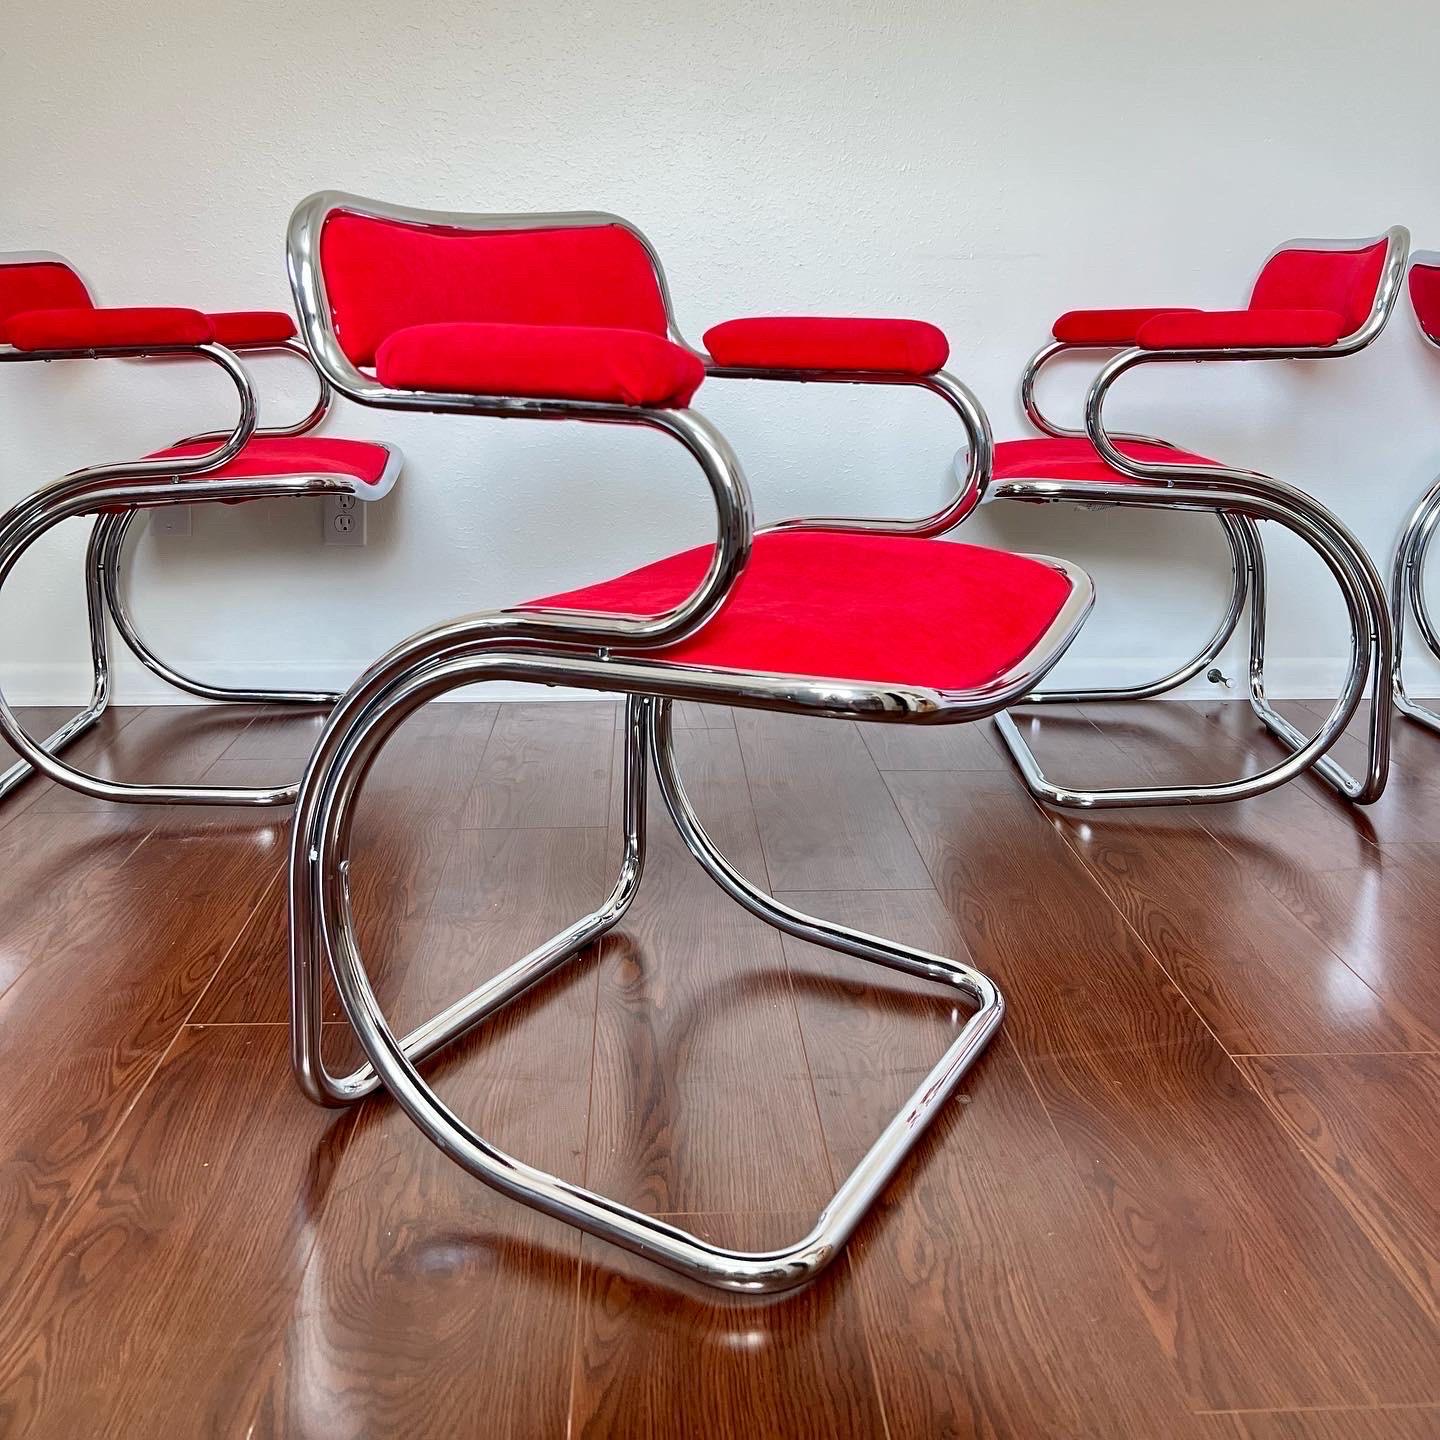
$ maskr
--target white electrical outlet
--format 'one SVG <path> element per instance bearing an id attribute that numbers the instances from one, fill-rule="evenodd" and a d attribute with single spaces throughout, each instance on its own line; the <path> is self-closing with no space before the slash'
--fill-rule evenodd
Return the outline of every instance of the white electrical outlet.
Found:
<path id="1" fill-rule="evenodd" d="M 152 511 L 149 522 L 151 533 L 158 536 L 177 537 L 187 537 L 192 535 L 192 506 L 184 504 L 178 504 L 158 507 Z"/>
<path id="2" fill-rule="evenodd" d="M 364 505 L 352 494 L 333 494 L 324 499 L 324 538 L 326 544 L 342 546 L 364 546 L 366 542 L 366 518 Z"/>

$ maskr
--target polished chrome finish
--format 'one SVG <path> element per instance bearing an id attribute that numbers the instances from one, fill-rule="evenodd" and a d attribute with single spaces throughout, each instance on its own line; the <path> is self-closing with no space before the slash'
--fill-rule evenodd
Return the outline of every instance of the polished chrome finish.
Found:
<path id="1" fill-rule="evenodd" d="M 296 437 L 312 431 L 328 415 L 334 390 L 298 339 L 232 347 L 183 345 L 25 352 L 0 344 L 0 361 L 18 363 L 77 358 L 206 358 L 222 366 L 241 390 L 241 426 L 191 435 L 178 444 L 211 444 L 215 452 L 197 457 L 93 468 L 42 490 L 0 520 L 7 528 L 27 505 L 37 514 L 63 503 L 79 478 L 96 484 L 89 507 L 64 509 L 65 515 L 99 511 L 86 556 L 86 591 L 94 678 L 91 702 L 41 743 L 30 739 L 20 758 L 0 776 L 0 801 L 40 767 L 61 783 L 95 795 L 94 778 L 65 765 L 36 765 L 35 750 L 54 755 L 96 723 L 111 695 L 107 611 L 123 641 L 144 666 L 171 685 L 207 700 L 309 705 L 331 705 L 339 696 L 326 691 L 285 691 L 217 686 L 185 676 L 156 656 L 140 634 L 127 601 L 122 576 L 124 545 L 137 511 L 114 500 L 120 492 L 103 489 L 104 481 L 171 480 L 164 490 L 147 490 L 144 507 L 265 495 L 334 493 L 354 488 L 332 476 L 287 475 L 285 486 L 243 484 L 240 490 L 223 490 L 211 481 L 200 490 L 184 487 L 185 477 L 219 468 L 253 437 Z M 253 388 L 234 351 L 246 354 L 284 354 L 302 360 L 317 380 L 317 398 L 310 411 L 289 425 L 259 426 Z M 138 786 L 110 788 L 103 797 L 145 802 L 283 804 L 293 797 L 294 787 L 251 791 Z M 0 265 L 49 260 L 77 271 L 65 258 L 46 252 L 0 253 Z M 35 539 L 36 532 L 21 540 L 4 565 Z M 49 515 L 42 528 L 59 522 L 59 512 Z"/>
<path id="2" fill-rule="evenodd" d="M 1412 699 L 1406 688 L 1403 675 L 1403 645 L 1408 621 L 1412 616 L 1424 642 L 1435 657 L 1440 658 L 1440 640 L 1423 591 L 1424 566 L 1440 515 L 1440 478 L 1421 497 L 1407 519 L 1393 557 L 1390 594 L 1391 617 L 1394 630 L 1394 653 L 1391 677 L 1391 691 L 1394 704 L 1407 717 L 1440 733 L 1440 714 Z"/>
<path id="3" fill-rule="evenodd" d="M 1318 502 L 1281 482 L 1217 468 L 1208 473 L 1227 477 L 1227 483 L 1187 479 L 1186 483 L 1097 485 L 1093 482 L 1007 480 L 1002 491 L 1007 497 L 1084 503 L 1102 488 L 1107 504 L 1210 511 L 1250 520 L 1267 519 L 1290 529 L 1320 555 L 1339 585 L 1352 621 L 1351 658 L 1339 699 L 1314 736 L 1292 738 L 1281 729 L 1280 737 L 1295 748 L 1276 766 L 1233 781 L 1203 785 L 1151 786 L 1089 790 L 1057 785 L 1046 777 L 1010 717 L 997 715 L 996 725 L 1031 792 L 1048 804 L 1078 808 L 1214 803 L 1256 796 L 1315 766 L 1344 731 L 1363 697 L 1368 676 L 1389 674 L 1389 618 L 1373 613 L 1373 565 L 1366 574 L 1362 550 Z M 1378 796 L 1388 767 L 1388 706 L 1372 706 L 1372 727 L 1378 728 L 1382 742 L 1372 749 L 1371 765 L 1363 782 L 1352 781 L 1334 765 L 1325 776 L 1338 786 L 1348 781 L 1358 790 L 1351 798 L 1364 803 Z M 1252 704 L 1268 725 L 1262 687 L 1252 688 Z M 1232 545 L 1249 558 L 1236 530 Z M 1263 632 L 1252 631 L 1252 642 L 1258 632 L 1263 660 Z M 1252 590 L 1258 582 L 1253 571 L 1248 577 Z M 1036 702 L 1033 693 L 1023 703 Z"/>
<path id="4" fill-rule="evenodd" d="M 1393 669 L 1390 606 L 1375 565 L 1353 534 L 1327 509 L 1304 492 L 1253 471 L 1166 461 L 1140 461 L 1119 450 L 1117 441 L 1137 441 L 1177 448 L 1159 438 L 1106 430 L 1102 408 L 1111 387 L 1121 375 L 1142 364 L 1190 361 L 1320 358 L 1351 354 L 1373 341 L 1389 319 L 1400 292 L 1409 237 L 1404 227 L 1393 227 L 1382 236 L 1346 241 L 1296 240 L 1278 248 L 1354 251 L 1384 239 L 1388 247 L 1372 307 L 1359 328 L 1328 347 L 1170 350 L 1046 344 L 1032 358 L 1021 377 L 1021 403 L 1027 415 L 1044 433 L 1063 438 L 1088 438 L 1105 461 L 1132 481 L 1074 483 L 1019 479 L 992 483 L 988 498 L 1050 500 L 1212 511 L 1225 532 L 1233 569 L 1230 600 L 1212 637 L 1195 658 L 1158 680 L 1138 686 L 1041 692 L 1025 697 L 1028 704 L 1149 698 L 1177 687 L 1209 665 L 1229 641 L 1249 597 L 1251 620 L 1248 700 L 1259 720 L 1291 753 L 1287 760 L 1255 775 L 1220 784 L 1087 790 L 1057 785 L 1047 778 L 1012 720 L 998 716 L 997 727 L 1031 792 L 1049 804 L 1079 808 L 1220 802 L 1262 793 L 1309 767 L 1354 803 L 1372 803 L 1382 792 L 1388 776 L 1390 711 L 1385 699 Z M 1266 575 L 1257 519 L 1270 519 L 1291 529 L 1322 557 L 1341 589 L 1350 619 L 1351 652 L 1341 696 L 1314 736 L 1306 736 L 1271 706 L 1264 691 Z M 1073 349 L 1120 350 L 1099 371 L 1086 394 L 1084 431 L 1066 430 L 1039 410 L 1034 393 L 1038 369 L 1057 355 Z M 1326 753 L 1340 736 L 1363 698 L 1367 674 L 1371 686 L 1366 771 L 1354 777 Z"/>
<path id="5" fill-rule="evenodd" d="M 1039 372 L 1047 363 L 1058 356 L 1084 353 L 1113 352 L 1117 346 L 1082 345 L 1051 339 L 1031 357 L 1022 371 L 1019 386 L 1019 401 L 1024 414 L 1042 434 L 1061 439 L 1086 439 L 1087 434 L 1084 428 L 1067 427 L 1049 419 L 1040 408 L 1035 393 Z M 1116 439 L 1154 445 L 1170 449 L 1178 448 L 1162 438 L 1140 433 L 1114 432 Z"/>
<path id="6" fill-rule="evenodd" d="M 229 350 L 209 344 L 174 348 L 175 353 L 206 358 L 220 367 L 235 385 L 241 409 L 235 428 L 211 450 L 194 457 L 124 462 L 81 469 L 31 494 L 0 517 L 0 587 L 21 555 L 42 535 L 66 518 L 94 513 L 99 516 L 87 555 L 87 586 L 98 697 L 108 670 L 102 609 L 106 566 L 117 553 L 129 511 L 163 505 L 338 492 L 351 488 L 329 476 L 245 477 L 222 480 L 199 478 L 229 462 L 253 435 L 257 418 L 254 391 L 245 369 Z M 94 798 L 132 803 L 273 806 L 292 802 L 297 786 L 254 788 L 143 785 L 109 781 L 67 765 L 25 732 L 9 703 L 0 694 L 0 730 L 31 771 L 37 771 L 60 783 Z M 49 358 L 73 358 L 68 351 Z"/>
<path id="7" fill-rule="evenodd" d="M 210 701 L 332 706 L 339 697 L 336 692 L 314 691 L 285 691 L 256 688 L 223 687 L 186 676 L 155 655 L 138 631 L 124 586 L 124 546 L 137 512 L 131 509 L 116 517 L 101 561 L 105 601 L 118 633 L 130 651 L 146 668 L 173 687 Z"/>
<path id="8" fill-rule="evenodd" d="M 724 1288 L 760 1292 L 800 1285 L 828 1263 L 990 1038 L 1004 1010 L 994 984 L 967 966 L 797 912 L 759 891 L 719 853 L 686 799 L 671 750 L 668 709 L 670 697 L 892 720 L 959 720 L 993 713 L 1022 694 L 1058 661 L 1094 599 L 1084 573 L 1060 564 L 1072 585 L 1071 601 L 1029 658 L 983 691 L 953 693 L 800 677 L 728 672 L 541 648 L 519 632 L 520 611 L 478 616 L 417 635 L 372 667 L 333 712 L 305 774 L 297 804 L 291 856 L 292 1058 L 302 1090 L 321 1105 L 350 1104 L 383 1083 L 426 1135 L 463 1168 L 503 1192 L 693 1278 Z M 757 1254 L 725 1250 L 519 1162 L 490 1145 L 449 1110 L 417 1072 L 418 1063 L 548 973 L 621 918 L 643 867 L 644 730 L 668 810 L 695 857 L 724 891 L 765 921 L 809 941 L 934 981 L 978 1006 L 937 1065 L 843 1185 L 810 1233 L 791 1248 Z M 517 679 L 626 693 L 626 850 L 620 878 L 606 903 L 409 1035 L 395 1036 L 376 1003 L 356 942 L 348 885 L 350 822 L 362 783 L 380 748 L 410 713 L 446 692 L 487 679 Z M 321 966 L 332 968 L 345 1008 L 371 1063 L 345 1077 L 332 1076 L 323 1064 Z M 579 639 L 580 622 L 555 615 L 548 634 L 567 624 Z"/>
<path id="9" fill-rule="evenodd" d="M 957 473 L 957 491 L 945 505 L 930 515 L 917 518 L 886 518 L 821 516 L 787 519 L 766 528 L 777 530 L 820 529 L 850 533 L 878 533 L 930 538 L 946 533 L 966 518 L 984 499 L 993 474 L 994 442 L 987 414 L 971 390 L 944 369 L 925 376 L 879 371 L 825 371 L 718 366 L 708 362 L 706 373 L 712 377 L 810 383 L 905 386 L 923 389 L 942 397 L 958 415 L 967 433 L 966 461 L 963 473 Z"/>
<path id="10" fill-rule="evenodd" d="M 892 722 L 944 723 L 990 716 L 1036 686 L 1068 646 L 1094 601 L 1088 577 L 1062 562 L 1048 561 L 1067 576 L 1070 598 L 1032 653 L 987 686 L 955 693 L 908 685 L 698 667 L 664 659 L 664 649 L 702 626 L 728 598 L 748 559 L 754 526 L 746 477 L 722 436 L 697 414 L 601 404 L 407 392 L 387 388 L 349 363 L 334 334 L 318 254 L 325 218 L 339 210 L 452 230 L 623 223 L 611 215 L 473 216 L 417 211 L 331 194 L 304 201 L 291 221 L 289 262 L 303 334 L 322 371 L 340 392 L 377 407 L 651 426 L 685 443 L 706 475 L 716 511 L 717 537 L 709 572 L 689 598 L 661 616 L 630 617 L 560 609 L 503 611 L 466 617 L 419 632 L 376 662 L 334 708 L 311 757 L 297 797 L 289 870 L 293 1069 L 303 1093 L 322 1106 L 348 1105 L 384 1086 L 428 1138 L 467 1172 L 520 1201 L 699 1281 L 755 1294 L 801 1285 L 834 1258 L 876 1196 L 983 1049 L 1004 1013 L 994 984 L 967 966 L 800 913 L 762 893 L 720 855 L 686 798 L 672 751 L 668 708 L 673 698 Z M 790 1247 L 757 1253 L 728 1250 L 525 1164 L 497 1149 L 448 1109 L 416 1067 L 584 948 L 623 917 L 643 872 L 647 748 L 670 815 L 695 858 L 728 895 L 768 923 L 817 944 L 933 981 L 975 1007 L 940 1061 L 840 1188 L 809 1233 Z M 356 940 L 349 885 L 351 819 L 366 776 L 385 743 L 410 714 L 448 691 L 487 680 L 517 680 L 626 694 L 624 843 L 618 878 L 602 905 L 405 1036 L 395 1035 L 377 1002 Z M 837 383 L 922 384 L 947 399 L 970 431 L 967 482 L 958 501 L 925 521 L 787 522 L 920 535 L 947 528 L 980 497 L 991 472 L 992 442 L 982 407 L 953 377 L 747 372 L 748 378 L 814 379 Z M 323 968 L 328 965 L 368 1062 L 345 1076 L 330 1073 L 323 1058 Z M 668 312 L 670 298 L 653 249 L 649 250 Z"/>
<path id="11" fill-rule="evenodd" d="M 1432 617 L 1424 591 L 1425 564 L 1440 514 L 1440 476 L 1436 479 L 1408 515 L 1393 555 L 1390 580 L 1390 611 L 1394 634 L 1394 653 L 1391 686 L 1393 702 L 1403 715 L 1440 733 L 1440 713 L 1410 698 L 1403 676 L 1403 648 L 1408 620 L 1412 617 L 1423 641 L 1435 658 L 1440 659 L 1440 630 Z M 1440 270 L 1440 252 L 1416 251 L 1410 258 L 1410 266 Z M 1433 348 L 1440 348 L 1440 340 L 1420 323 L 1416 324 L 1424 341 Z"/>
<path id="12" fill-rule="evenodd" d="M 256 426 L 254 438 L 294 438 L 314 430 L 327 417 L 333 401 L 333 389 L 305 347 L 295 339 L 282 342 L 230 347 L 246 358 L 259 354 L 282 354 L 300 358 L 317 382 L 317 398 L 311 410 L 298 420 L 288 425 L 270 426 Z M 182 445 L 222 439 L 227 431 L 208 431 L 189 436 L 177 443 Z"/>
<path id="13" fill-rule="evenodd" d="M 94 726 L 108 707 L 111 692 L 110 661 L 103 586 L 103 565 L 116 517 L 103 515 L 94 522 L 85 555 L 85 588 L 93 679 L 90 702 L 40 743 L 44 750 L 55 755 Z M 35 771 L 26 759 L 18 759 L 0 775 L 0 800 L 4 799 Z"/>

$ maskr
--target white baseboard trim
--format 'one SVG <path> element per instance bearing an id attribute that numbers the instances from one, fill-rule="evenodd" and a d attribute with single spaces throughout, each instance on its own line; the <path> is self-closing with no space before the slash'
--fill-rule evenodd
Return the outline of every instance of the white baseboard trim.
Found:
<path id="1" fill-rule="evenodd" d="M 5 671 L 4 694 L 16 705 L 79 705 L 89 692 L 90 672 L 81 662 L 19 665 Z M 356 672 L 337 666 L 302 667 L 288 664 L 252 666 L 217 665 L 202 667 L 197 664 L 193 669 L 215 684 L 283 689 L 346 689 Z M 1276 658 L 1267 663 L 1267 691 L 1273 699 L 1331 695 L 1338 689 L 1344 670 L 1344 660 Z M 1163 661 L 1127 659 L 1084 658 L 1064 663 L 1051 683 L 1068 688 L 1142 684 L 1156 677 Z M 128 658 L 117 661 L 115 699 L 118 704 L 200 704 L 198 699 L 176 691 Z M 483 700 L 497 702 L 550 702 L 589 699 L 594 692 L 511 682 L 494 682 L 451 693 L 445 700 Z M 1243 669 L 1228 657 L 1221 666 L 1232 682 L 1229 690 L 1199 676 L 1171 695 L 1176 699 L 1212 698 L 1243 693 Z M 1440 698 L 1440 670 L 1420 664 L 1418 656 L 1408 688 L 1418 698 Z"/>

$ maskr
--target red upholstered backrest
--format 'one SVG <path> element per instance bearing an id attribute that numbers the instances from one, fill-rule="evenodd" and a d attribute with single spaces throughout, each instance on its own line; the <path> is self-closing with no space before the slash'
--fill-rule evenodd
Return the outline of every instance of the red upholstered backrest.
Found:
<path id="1" fill-rule="evenodd" d="M 1382 277 L 1388 242 L 1385 238 L 1354 250 L 1309 249 L 1297 246 L 1284 248 L 1271 257 L 1262 269 L 1252 292 L 1249 309 L 1330 310 L 1345 320 L 1347 335 L 1360 328 L 1371 312 Z"/>
<path id="2" fill-rule="evenodd" d="M 1440 257 L 1427 256 L 1425 261 L 1413 260 L 1409 272 L 1409 291 L 1414 312 L 1423 333 L 1434 343 L 1440 344 Z"/>
<path id="3" fill-rule="evenodd" d="M 330 214 L 321 233 L 320 261 L 335 332 L 342 350 L 356 366 L 372 366 L 379 343 L 395 331 L 415 325 L 451 322 L 588 325 L 666 332 L 666 309 L 649 252 L 632 232 L 615 224 L 526 229 L 473 230 L 420 225 L 342 212 Z"/>
<path id="4" fill-rule="evenodd" d="M 84 283 L 73 269 L 61 259 L 33 255 L 7 256 L 0 254 L 0 343 L 7 343 L 7 326 L 11 316 L 30 310 L 71 308 L 93 308 L 93 302 Z"/>

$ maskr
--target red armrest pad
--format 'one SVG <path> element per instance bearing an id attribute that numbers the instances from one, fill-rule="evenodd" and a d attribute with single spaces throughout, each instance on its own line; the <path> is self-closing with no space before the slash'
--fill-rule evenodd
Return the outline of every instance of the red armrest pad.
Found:
<path id="1" fill-rule="evenodd" d="M 1423 334 L 1433 343 L 1440 344 L 1440 265 L 1412 261 L 1408 277 L 1409 291 L 1415 315 Z"/>
<path id="2" fill-rule="evenodd" d="M 212 341 L 213 331 L 209 318 L 195 310 L 177 308 L 74 308 L 27 311 L 11 316 L 7 326 L 10 345 L 21 351 L 71 350 L 193 345 Z"/>
<path id="3" fill-rule="evenodd" d="M 661 408 L 684 408 L 704 378 L 704 366 L 695 354 L 650 331 L 583 326 L 453 322 L 413 326 L 393 332 L 377 348 L 375 370 L 381 384 L 402 389 L 502 397 L 569 399 Z"/>
<path id="4" fill-rule="evenodd" d="M 1344 318 L 1329 310 L 1256 309 L 1239 311 L 1168 313 L 1144 323 L 1137 334 L 1136 343 L 1146 349 L 1299 348 L 1334 344 L 1347 329 Z"/>
<path id="5" fill-rule="evenodd" d="M 1115 347 L 1134 345 L 1140 326 L 1159 316 L 1172 313 L 1193 314 L 1194 310 L 1181 307 L 1151 307 L 1143 308 L 1099 309 L 1070 311 L 1060 316 L 1051 328 L 1054 338 L 1064 343 L 1084 346 Z"/>
<path id="6" fill-rule="evenodd" d="M 717 367 L 830 371 L 873 371 L 926 375 L 942 368 L 950 351 L 945 333 L 931 323 L 906 319 L 809 317 L 755 317 L 727 321 L 706 331 L 703 340 Z"/>
<path id="7" fill-rule="evenodd" d="M 215 341 L 230 348 L 281 343 L 290 339 L 296 334 L 296 324 L 286 312 L 256 311 L 235 311 L 209 314 Z"/>

